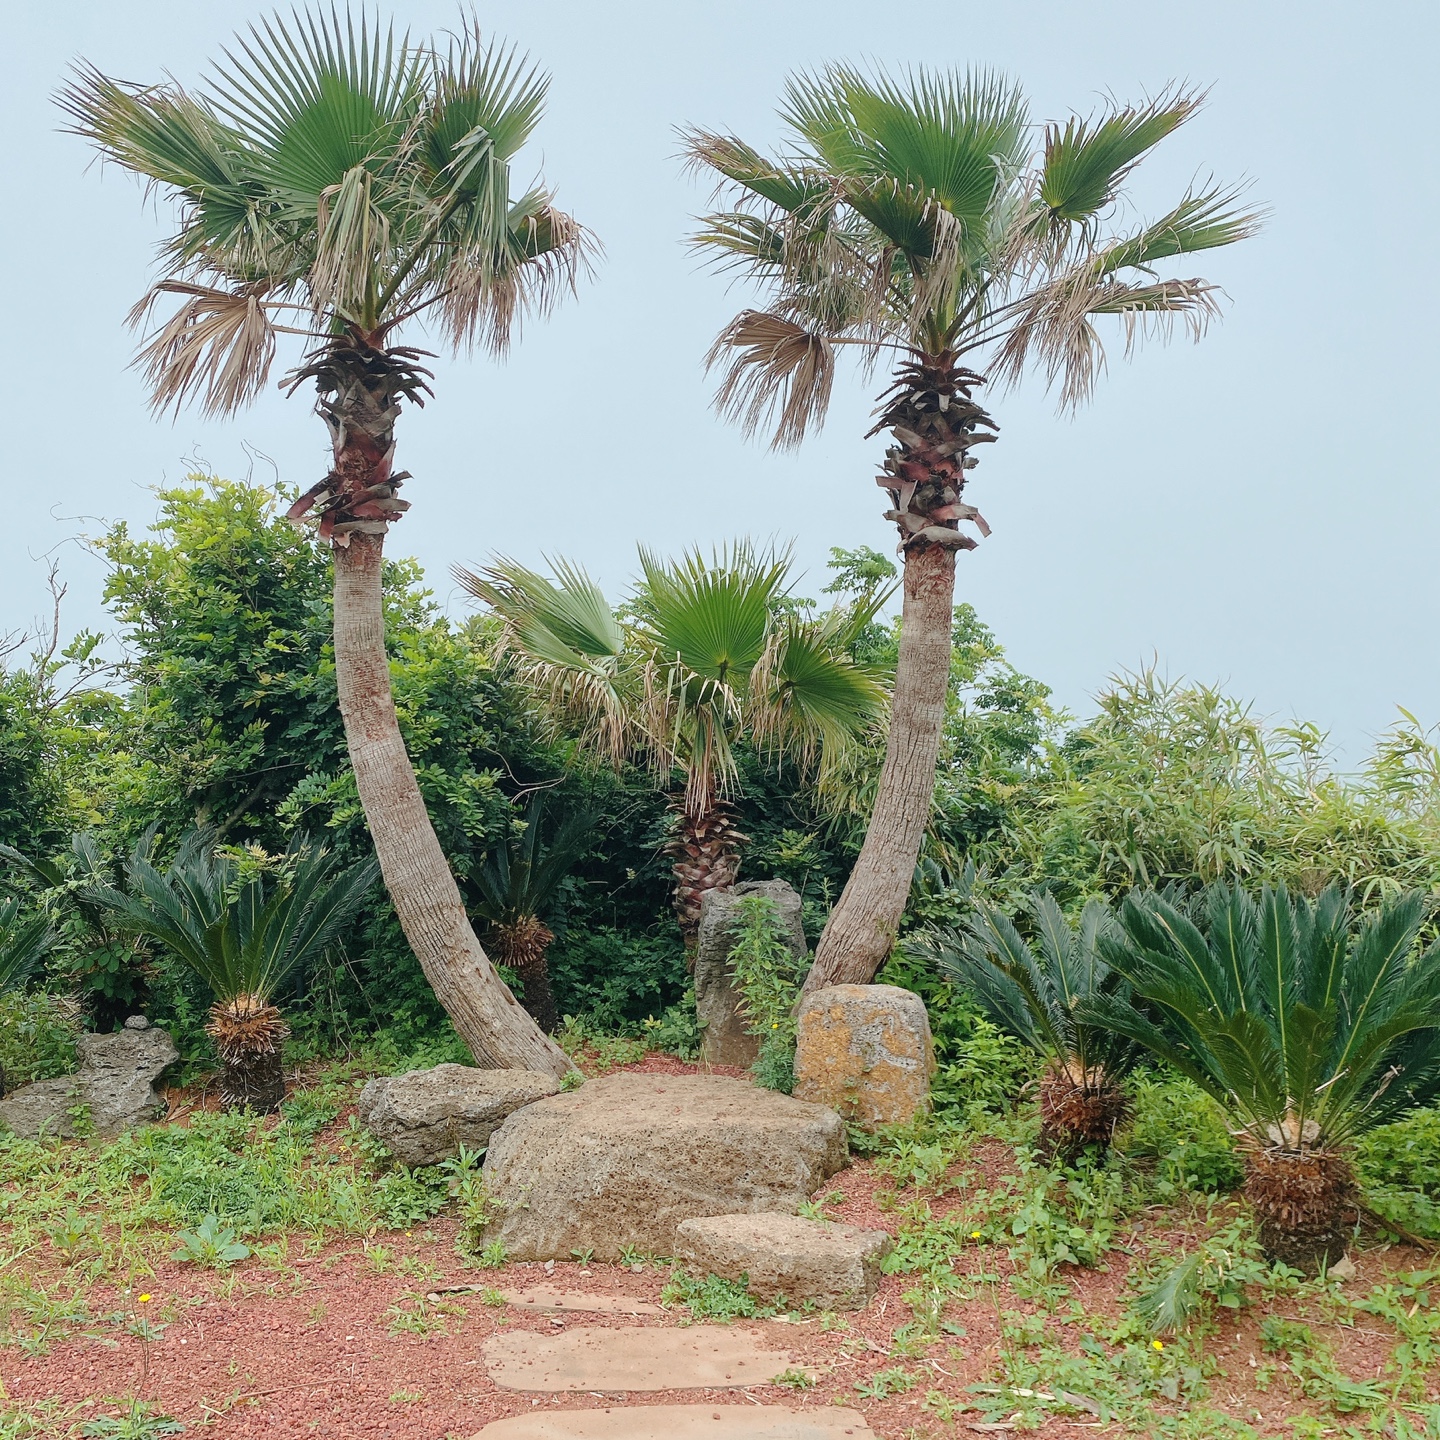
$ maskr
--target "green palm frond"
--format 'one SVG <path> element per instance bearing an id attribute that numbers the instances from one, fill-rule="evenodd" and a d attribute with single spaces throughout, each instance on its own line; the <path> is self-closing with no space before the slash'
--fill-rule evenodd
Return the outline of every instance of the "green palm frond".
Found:
<path id="1" fill-rule="evenodd" d="M 1179 907 L 1152 893 L 1132 895 L 1119 912 L 1124 934 L 1102 940 L 1102 952 L 1128 983 L 1164 1017 L 1161 1025 L 1139 1024 L 1104 1001 L 1084 1006 L 1088 1019 L 1109 1025 L 1183 1070 L 1233 1112 L 1255 1145 L 1299 1149 L 1337 1145 L 1440 1094 L 1440 945 L 1414 953 L 1425 907 L 1420 894 L 1402 895 L 1362 918 L 1355 915 L 1348 894 L 1332 887 L 1313 901 L 1267 886 L 1256 898 L 1230 886 L 1215 885 L 1196 908 L 1204 929 Z"/>
<path id="2" fill-rule="evenodd" d="M 293 330 L 318 343 L 348 327 L 378 344 L 399 324 L 433 305 L 451 341 L 504 351 L 524 314 L 544 311 L 573 286 L 590 253 L 588 236 L 543 187 L 513 195 L 510 164 L 533 133 L 543 110 L 547 81 L 515 51 L 484 37 L 472 16 L 443 48 L 420 44 L 369 17 L 316 9 L 264 20 L 239 37 L 201 87 L 130 85 L 80 66 L 57 98 L 74 131 L 177 204 L 177 227 L 163 254 L 166 271 L 131 316 L 144 325 L 169 296 L 182 303 L 146 340 L 140 356 L 157 408 L 198 397 L 210 412 L 230 411 L 252 399 L 268 378 L 278 336 Z"/>
<path id="3" fill-rule="evenodd" d="M 546 800 L 543 792 L 536 792 L 526 805 L 521 834 L 493 847 L 476 877 L 481 899 L 474 909 L 491 924 L 509 924 L 523 918 L 545 919 L 555 904 L 564 880 L 586 851 L 594 829 L 595 817 L 587 811 L 569 811 L 559 823 L 546 829 Z"/>
<path id="4" fill-rule="evenodd" d="M 23 987 L 55 940 L 48 918 L 42 911 L 24 915 L 19 897 L 0 897 L 0 994 Z"/>
<path id="5" fill-rule="evenodd" d="M 1084 1008 L 1100 997 L 1117 1011 L 1133 1010 L 1129 986 L 1100 953 L 1101 938 L 1115 934 L 1115 920 L 1107 904 L 1095 898 L 1087 902 L 1075 924 L 1068 920 L 1048 892 L 1036 890 L 1027 902 L 1025 920 L 1030 940 L 1001 908 L 980 900 L 961 930 L 927 930 L 909 944 L 961 985 L 973 990 L 992 1019 L 1041 1056 L 1073 1072 L 1076 1078 L 1098 1076 L 1116 1079 L 1132 1070 L 1140 1051 L 1132 1038 L 1084 1016 Z"/>
<path id="6" fill-rule="evenodd" d="M 89 891 L 89 899 L 113 912 L 126 928 L 155 940 L 191 968 L 209 985 L 217 1000 L 226 1003 L 241 995 L 271 1000 L 290 973 L 320 957 L 361 909 L 379 878 L 378 862 L 371 858 L 339 871 L 332 853 L 301 838 L 293 842 L 274 876 L 244 873 L 237 859 L 216 850 L 208 832 L 193 831 L 183 838 L 173 863 L 162 872 L 142 848 L 126 861 L 126 889 L 99 882 Z"/>
<path id="7" fill-rule="evenodd" d="M 1129 234 L 1109 235 L 1102 223 L 1137 164 L 1199 109 L 1203 95 L 1173 87 L 1151 101 L 1049 126 L 1037 155 L 1024 96 L 1000 75 L 916 70 L 897 75 L 834 65 L 790 79 L 781 111 L 792 144 L 774 161 L 736 137 L 693 129 L 683 137 L 691 166 L 714 173 L 732 208 L 707 215 L 691 241 L 721 267 L 758 284 L 764 298 L 723 330 L 708 360 L 722 372 L 717 407 L 749 428 L 773 425 L 775 444 L 792 445 L 824 419 L 832 387 L 835 345 L 854 344 L 870 363 L 884 346 L 958 355 L 994 379 L 1012 384 L 1036 358 L 1066 409 L 1086 398 L 1105 362 L 1101 322 L 1118 318 L 1128 354 L 1146 334 L 1169 335 L 1178 324 L 1198 338 L 1218 310 L 1219 291 L 1205 280 L 1157 275 L 1155 267 L 1184 254 L 1236 243 L 1256 232 L 1261 216 L 1239 204 L 1239 191 L 1211 185 L 1187 194 L 1166 216 Z"/>

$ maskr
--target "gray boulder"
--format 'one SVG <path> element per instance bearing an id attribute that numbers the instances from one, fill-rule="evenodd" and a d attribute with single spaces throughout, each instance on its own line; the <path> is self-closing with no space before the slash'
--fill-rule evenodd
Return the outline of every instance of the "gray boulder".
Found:
<path id="1" fill-rule="evenodd" d="M 510 1116 L 491 1139 L 483 1171 L 498 1212 L 483 1238 L 501 1242 L 512 1259 L 523 1260 L 569 1259 L 572 1251 L 592 1251 L 598 1260 L 615 1261 L 626 1246 L 661 1255 L 673 1254 L 677 1224 L 690 1218 L 746 1212 L 792 1213 L 847 1161 L 847 1133 L 836 1112 L 736 1080 L 706 1076 L 617 1073 L 532 1104 Z"/>
<path id="2" fill-rule="evenodd" d="M 180 1056 L 167 1031 L 150 1025 L 143 1017 L 132 1017 L 123 1029 L 112 1034 L 83 1034 L 75 1042 L 80 1065 L 75 1074 L 22 1087 L 0 1101 L 0 1121 L 22 1138 L 72 1138 L 79 1132 L 75 1111 L 84 1106 L 95 1133 L 107 1137 L 151 1121 L 164 1112 L 164 1101 L 155 1084 L 163 1073 Z"/>
<path id="3" fill-rule="evenodd" d="M 455 1156 L 462 1145 L 474 1151 L 486 1148 L 495 1129 L 514 1111 L 558 1091 L 558 1082 L 550 1075 L 514 1069 L 484 1070 L 447 1062 L 431 1069 L 372 1079 L 362 1090 L 358 1103 L 359 1120 L 406 1166 L 433 1165 Z"/>
<path id="4" fill-rule="evenodd" d="M 892 1246 L 887 1232 L 778 1214 L 741 1214 L 686 1220 L 677 1227 L 676 1257 L 691 1263 L 699 1272 L 733 1280 L 746 1279 L 750 1292 L 762 1300 L 811 1301 L 825 1308 L 862 1308 L 875 1294 L 880 1279 L 880 1263 Z"/>
<path id="5" fill-rule="evenodd" d="M 734 940 L 735 908 L 739 898 L 760 893 L 772 899 L 790 935 L 791 949 L 802 961 L 808 952 L 802 924 L 800 895 L 785 881 L 776 879 L 768 881 L 743 882 L 728 890 L 712 890 L 703 895 L 694 975 L 697 1015 L 702 1028 L 701 1058 L 708 1063 L 749 1067 L 758 1056 L 759 1039 L 747 1033 L 745 1017 L 740 1012 L 741 997 L 730 974 L 729 957 Z"/>

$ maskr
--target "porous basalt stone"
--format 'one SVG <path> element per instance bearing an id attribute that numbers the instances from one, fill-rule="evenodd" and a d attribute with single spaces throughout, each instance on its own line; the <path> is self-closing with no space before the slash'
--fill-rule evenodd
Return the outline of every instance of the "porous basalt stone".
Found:
<path id="1" fill-rule="evenodd" d="M 843 1120 L 832 1110 L 722 1077 L 620 1073 L 587 1082 L 580 1089 L 544 1099 L 513 1114 L 492 1138 L 484 1167 L 485 1182 L 499 1213 L 483 1234 L 517 1260 L 569 1259 L 573 1251 L 590 1251 L 600 1261 L 615 1261 L 626 1247 L 664 1256 L 673 1253 L 677 1225 L 685 1219 L 720 1214 L 768 1212 L 792 1213 L 846 1162 L 847 1138 Z"/>
<path id="2" fill-rule="evenodd" d="M 791 1303 L 809 1301 L 828 1309 L 862 1309 L 874 1295 L 880 1279 L 880 1263 L 892 1245 L 887 1232 L 776 1214 L 738 1214 L 688 1220 L 677 1226 L 676 1255 L 699 1273 L 746 1281 L 750 1292 L 764 1302 L 784 1298 Z"/>
<path id="3" fill-rule="evenodd" d="M 362 1090 L 357 1107 L 359 1119 L 405 1166 L 435 1165 L 456 1155 L 462 1145 L 474 1151 L 486 1148 L 494 1131 L 513 1111 L 558 1092 L 558 1082 L 549 1075 L 517 1069 L 485 1070 L 448 1062 L 432 1068 L 373 1079 Z"/>
<path id="4" fill-rule="evenodd" d="M 832 1107 L 850 1121 L 866 1129 L 907 1123 L 930 1109 L 930 1080 L 935 1068 L 932 1038 L 924 1003 L 915 993 L 889 985 L 840 985 L 818 990 L 804 1000 L 798 1016 L 794 1096 Z"/>
<path id="5" fill-rule="evenodd" d="M 75 1074 L 22 1087 L 0 1101 L 0 1121 L 23 1138 L 71 1138 L 85 1130 L 108 1137 L 158 1118 L 164 1112 L 164 1100 L 155 1082 L 180 1056 L 167 1031 L 147 1024 L 140 1029 L 128 1024 L 114 1034 L 83 1034 L 75 1040 L 79 1067 Z"/>

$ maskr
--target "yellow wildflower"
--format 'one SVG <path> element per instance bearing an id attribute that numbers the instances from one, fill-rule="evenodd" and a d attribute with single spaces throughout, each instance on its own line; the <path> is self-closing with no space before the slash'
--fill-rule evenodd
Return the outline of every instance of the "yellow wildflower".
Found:
<path id="1" fill-rule="evenodd" d="M 1161 1351 L 1164 1347 L 1162 1341 L 1157 1339 L 1152 1341 L 1152 1348 L 1157 1351 Z"/>
<path id="2" fill-rule="evenodd" d="M 151 1299 L 151 1295 L 147 1293 L 141 1293 L 138 1298 L 139 1303 L 149 1303 Z"/>

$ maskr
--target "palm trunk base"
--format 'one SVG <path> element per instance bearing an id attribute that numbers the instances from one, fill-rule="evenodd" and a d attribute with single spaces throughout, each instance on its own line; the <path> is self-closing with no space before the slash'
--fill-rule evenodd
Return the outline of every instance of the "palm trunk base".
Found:
<path id="1" fill-rule="evenodd" d="M 228 1060 L 222 1070 L 220 1088 L 222 1104 L 226 1110 L 248 1109 L 258 1114 L 269 1114 L 278 1110 L 285 1098 L 286 1090 L 281 1052 L 277 1051 Z"/>
<path id="2" fill-rule="evenodd" d="M 1347 1217 L 1355 1207 L 1356 1185 L 1349 1164 L 1333 1151 L 1256 1150 L 1246 1157 L 1245 1195 L 1255 1214 L 1260 1242 L 1267 1256 L 1307 1275 L 1313 1275 L 1344 1257 L 1351 1237 Z"/>
<path id="3" fill-rule="evenodd" d="M 685 948 L 687 969 L 693 974 L 703 900 L 710 891 L 731 889 L 735 885 L 740 867 L 740 850 L 749 838 L 739 831 L 736 813 L 728 802 L 716 799 L 701 815 L 692 814 L 676 804 L 676 831 L 666 848 L 673 858 L 672 872 L 674 876 L 673 903 Z"/>
<path id="4" fill-rule="evenodd" d="M 1066 1164 L 1076 1162 L 1088 1149 L 1103 1150 L 1110 1146 L 1117 1130 L 1128 1119 L 1132 1109 L 1130 1098 L 1124 1088 L 1101 1077 L 1081 1084 L 1062 1068 L 1054 1067 L 1046 1072 L 1040 1087 L 1040 1149 L 1047 1158 Z"/>

